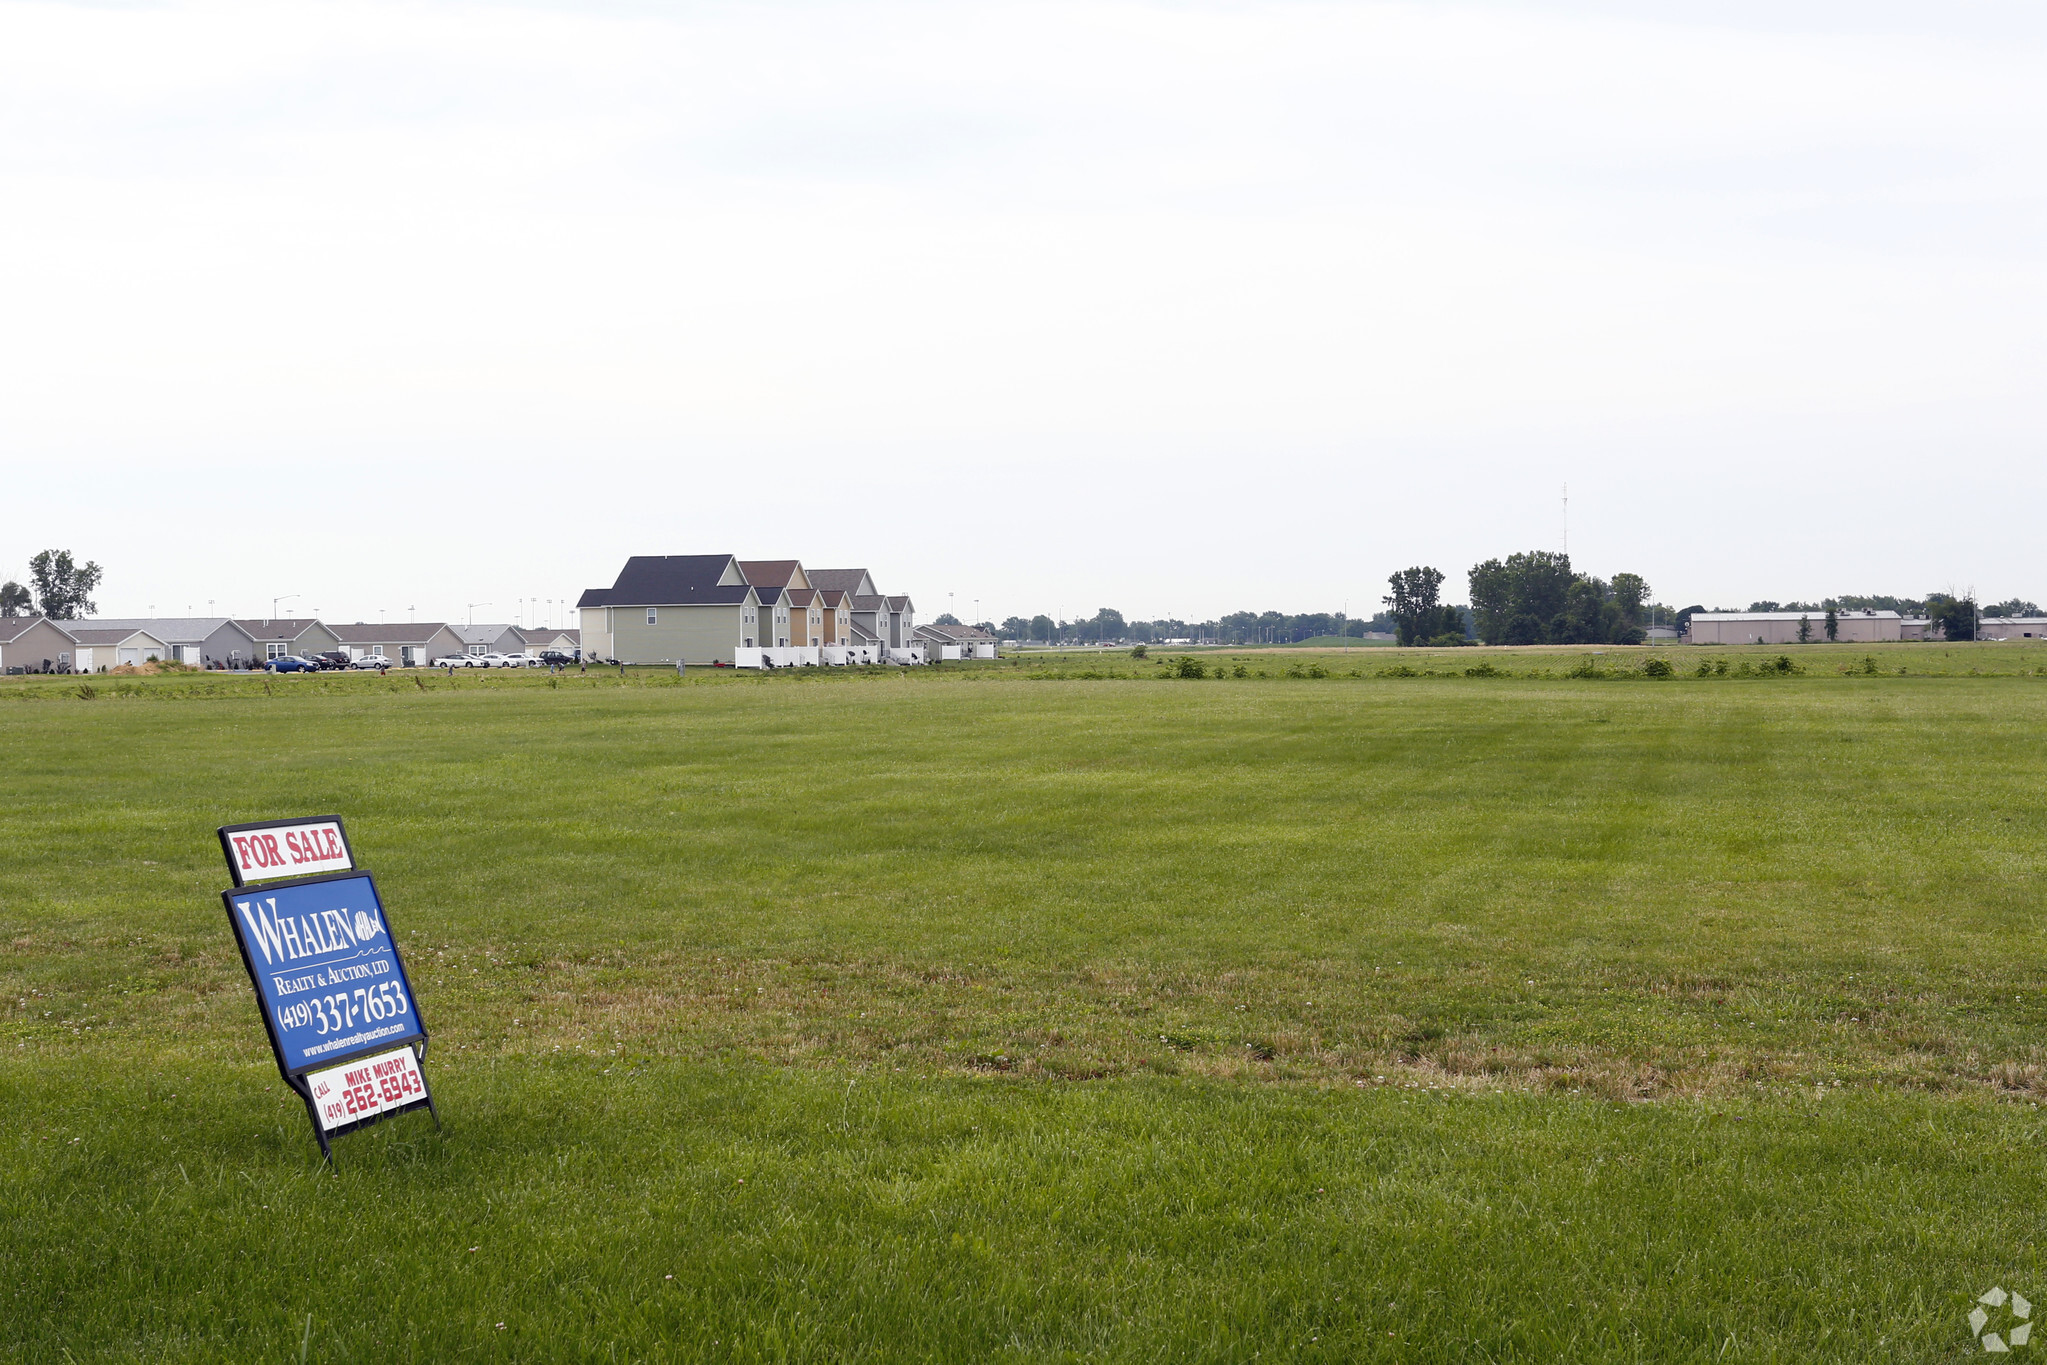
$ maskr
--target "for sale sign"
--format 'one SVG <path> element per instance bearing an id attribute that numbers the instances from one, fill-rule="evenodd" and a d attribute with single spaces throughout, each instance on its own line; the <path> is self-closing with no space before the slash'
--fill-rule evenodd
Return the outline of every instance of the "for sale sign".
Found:
<path id="1" fill-rule="evenodd" d="M 392 1052 L 368 1057 L 330 1069 L 309 1073 L 306 1079 L 316 1118 L 325 1132 L 366 1121 L 425 1100 L 425 1081 L 412 1049 L 404 1047 Z"/>
<path id="2" fill-rule="evenodd" d="M 223 892 L 285 1071 L 292 1075 L 426 1036 L 371 876 L 363 872 L 349 872 Z"/>
<path id="3" fill-rule="evenodd" d="M 339 816 L 308 819 L 262 822 L 220 828 L 218 832 L 228 865 L 237 887 L 253 881 L 345 870 L 354 866 L 343 824 Z"/>
<path id="4" fill-rule="evenodd" d="M 221 896 L 260 1006 L 280 1073 L 305 1102 L 323 1152 L 331 1156 L 329 1137 L 396 1112 L 434 1105 L 420 1064 L 429 1039 L 372 874 L 356 868 L 338 816 L 221 828 L 220 840 L 237 884 Z M 302 866 L 342 861 L 342 869 L 270 880 L 272 868 L 296 857 Z"/>

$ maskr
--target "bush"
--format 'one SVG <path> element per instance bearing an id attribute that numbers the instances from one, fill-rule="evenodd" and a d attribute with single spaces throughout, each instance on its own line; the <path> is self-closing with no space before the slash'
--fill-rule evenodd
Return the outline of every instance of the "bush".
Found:
<path id="1" fill-rule="evenodd" d="M 1325 678 L 1329 676 L 1326 668 L 1319 662 L 1313 662 L 1306 667 L 1306 676 L 1310 678 Z"/>
<path id="2" fill-rule="evenodd" d="M 1646 677 L 1657 678 L 1667 678 L 1675 676 L 1675 671 L 1670 662 L 1661 658 L 1653 657 L 1643 662 L 1642 671 Z"/>
<path id="3" fill-rule="evenodd" d="M 1507 676 L 1506 672 L 1494 666 L 1489 660 L 1463 670 L 1465 677 L 1484 678 Z"/>
<path id="4" fill-rule="evenodd" d="M 1714 662 L 1714 673 L 1718 676 L 1726 676 L 1729 671 L 1727 660 L 1723 657 Z"/>
<path id="5" fill-rule="evenodd" d="M 1381 670 L 1377 676 L 1382 677 L 1394 677 L 1409 678 L 1421 676 L 1416 670 L 1407 664 L 1400 664 L 1388 669 Z"/>
<path id="6" fill-rule="evenodd" d="M 1714 672 L 1714 661 L 1701 659 L 1696 670 L 1696 676 L 1703 678 L 1712 676 Z"/>
<path id="7" fill-rule="evenodd" d="M 1573 667 L 1566 672 L 1565 676 L 1575 678 L 1599 678 L 1605 676 L 1595 658 L 1588 654 L 1581 657 Z"/>
<path id="8" fill-rule="evenodd" d="M 1231 676 L 1238 678 L 1244 678 L 1248 676 L 1248 668 L 1243 664 L 1238 662 L 1231 670 Z"/>
<path id="9" fill-rule="evenodd" d="M 1174 671 L 1172 675 L 1182 678 L 1200 679 L 1206 675 L 1203 663 L 1191 656 L 1181 656 L 1174 660 Z"/>
<path id="10" fill-rule="evenodd" d="M 1472 643 L 1463 633 L 1445 633 L 1433 637 L 1426 642 L 1431 647 L 1462 647 Z"/>
<path id="11" fill-rule="evenodd" d="M 1134 659 L 1144 659 L 1147 655 L 1147 646 L 1144 644 L 1138 644 L 1131 649 L 1130 656 Z"/>

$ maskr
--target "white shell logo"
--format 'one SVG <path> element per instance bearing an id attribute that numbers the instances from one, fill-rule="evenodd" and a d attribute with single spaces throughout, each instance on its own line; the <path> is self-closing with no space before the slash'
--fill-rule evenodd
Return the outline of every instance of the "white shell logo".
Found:
<path id="1" fill-rule="evenodd" d="M 366 911 L 358 910 L 354 917 L 355 936 L 360 941 L 364 941 L 374 936 L 380 931 L 379 927 Z"/>
<path id="2" fill-rule="evenodd" d="M 2029 1320 L 2032 1305 L 2022 1295 L 2005 1291 L 2000 1287 L 1994 1286 L 1980 1296 L 1968 1319 L 1972 1332 L 1985 1353 L 2007 1353 L 2013 1347 L 2026 1345 L 2030 1339 L 2031 1324 Z"/>

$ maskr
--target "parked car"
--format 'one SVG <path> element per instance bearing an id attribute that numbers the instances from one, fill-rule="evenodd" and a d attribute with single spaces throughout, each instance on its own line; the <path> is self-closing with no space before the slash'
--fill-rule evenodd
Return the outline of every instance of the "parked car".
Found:
<path id="1" fill-rule="evenodd" d="M 311 672 L 321 671 L 321 666 L 309 658 L 287 655 L 267 660 L 264 665 L 265 670 L 280 673 Z"/>
<path id="2" fill-rule="evenodd" d="M 341 670 L 351 667 L 351 661 L 347 653 L 340 651 L 322 651 L 310 656 L 311 660 L 324 669 Z"/>
<path id="3" fill-rule="evenodd" d="M 431 666 L 437 668 L 461 667 L 465 668 L 474 666 L 475 656 L 463 654 L 440 657 L 433 660 Z"/>
<path id="4" fill-rule="evenodd" d="M 574 655 L 558 650 L 543 650 L 539 656 L 542 663 L 551 666 L 567 667 L 576 665 L 578 661 Z"/>
<path id="5" fill-rule="evenodd" d="M 499 656 L 500 666 L 515 667 L 542 667 L 545 662 L 541 656 L 528 651 L 520 651 Z"/>
<path id="6" fill-rule="evenodd" d="M 354 669 L 361 670 L 381 669 L 396 665 L 397 661 L 388 656 L 367 654 L 355 659 L 350 666 Z"/>

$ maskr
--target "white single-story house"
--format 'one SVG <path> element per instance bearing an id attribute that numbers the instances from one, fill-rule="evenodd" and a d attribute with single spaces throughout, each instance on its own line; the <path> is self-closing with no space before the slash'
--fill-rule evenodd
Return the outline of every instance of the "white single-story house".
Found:
<path id="1" fill-rule="evenodd" d="M 231 618 L 209 617 L 205 618 L 91 618 L 78 621 L 78 626 L 91 628 L 141 630 L 164 642 L 171 652 L 168 657 L 181 664 L 206 667 L 246 667 L 262 655 L 253 634 Z"/>
<path id="2" fill-rule="evenodd" d="M 170 647 L 163 641 L 141 629 L 90 627 L 66 627 L 66 631 L 77 642 L 74 654 L 74 668 L 80 672 L 104 671 L 122 665 L 139 666 L 153 659 L 159 661 L 171 659 Z"/>

